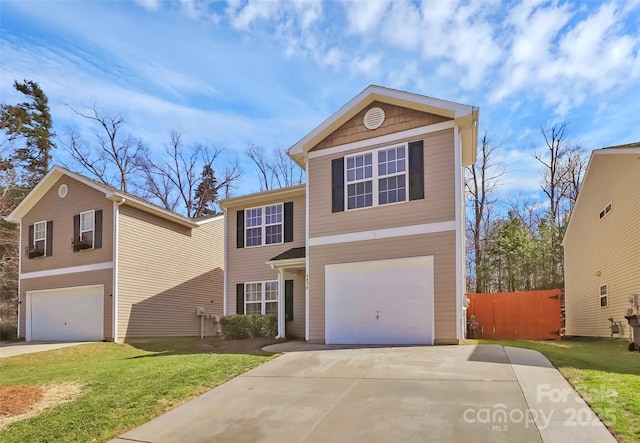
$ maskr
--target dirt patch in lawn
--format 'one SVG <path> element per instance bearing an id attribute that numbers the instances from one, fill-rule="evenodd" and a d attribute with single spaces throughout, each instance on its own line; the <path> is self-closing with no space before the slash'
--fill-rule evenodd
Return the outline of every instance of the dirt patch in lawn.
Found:
<path id="1" fill-rule="evenodd" d="M 16 386 L 0 386 L 0 430 L 13 422 L 40 415 L 45 410 L 70 401 L 80 396 L 82 392 L 82 385 L 75 383 L 62 383 L 57 384 L 42 386 L 14 385 Z"/>

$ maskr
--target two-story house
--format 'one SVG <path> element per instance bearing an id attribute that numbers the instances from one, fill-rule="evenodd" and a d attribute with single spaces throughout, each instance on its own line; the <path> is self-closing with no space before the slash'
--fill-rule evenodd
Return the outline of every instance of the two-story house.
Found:
<path id="1" fill-rule="evenodd" d="M 371 85 L 289 149 L 287 154 L 307 172 L 306 185 L 229 199 L 220 202 L 225 209 L 225 314 L 244 313 L 277 313 L 280 336 L 294 336 L 311 342 L 344 343 L 446 344 L 457 343 L 465 334 L 465 279 L 464 166 L 473 163 L 476 157 L 478 109 L 470 106 Z"/>
<path id="2" fill-rule="evenodd" d="M 55 166 L 6 219 L 20 226 L 20 261 L 18 335 L 28 340 L 111 340 L 120 342 L 132 337 L 157 336 L 192 336 L 200 334 L 201 321 L 196 314 L 196 307 L 203 307 L 205 313 L 222 314 L 224 221 L 221 216 L 194 221 L 60 167 Z"/>
<path id="3" fill-rule="evenodd" d="M 564 236 L 565 298 L 566 334 L 573 336 L 607 337 L 613 335 L 610 319 L 622 326 L 615 336 L 631 338 L 632 332 L 624 317 L 629 309 L 635 309 L 631 302 L 634 294 L 640 294 L 640 142 L 594 150 L 591 155 L 579 194 Z"/>

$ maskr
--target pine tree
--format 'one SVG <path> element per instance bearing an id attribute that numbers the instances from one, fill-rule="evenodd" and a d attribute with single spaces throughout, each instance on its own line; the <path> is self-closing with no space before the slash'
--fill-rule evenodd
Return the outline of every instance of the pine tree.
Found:
<path id="1" fill-rule="evenodd" d="M 21 83 L 14 81 L 14 88 L 26 96 L 28 100 L 16 105 L 2 104 L 0 108 L 0 127 L 6 134 L 9 141 L 14 142 L 23 141 L 22 145 L 15 148 L 9 163 L 2 161 L 3 165 L 12 168 L 19 167 L 23 169 L 22 179 L 27 186 L 32 187 L 49 171 L 49 163 L 51 159 L 51 151 L 56 147 L 52 140 L 55 135 L 52 129 L 52 118 L 49 110 L 48 99 L 37 82 L 25 80 Z"/>
<path id="2" fill-rule="evenodd" d="M 208 164 L 203 167 L 201 179 L 194 193 L 194 211 L 193 218 L 217 213 L 214 205 L 218 192 L 218 186 L 212 166 Z"/>

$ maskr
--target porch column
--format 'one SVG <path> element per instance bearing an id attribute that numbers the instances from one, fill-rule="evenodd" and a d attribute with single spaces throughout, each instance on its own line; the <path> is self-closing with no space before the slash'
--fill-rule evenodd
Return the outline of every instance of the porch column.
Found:
<path id="1" fill-rule="evenodd" d="M 278 321 L 278 334 L 276 338 L 285 338 L 285 292 L 284 275 L 284 271 L 282 268 L 278 268 L 278 313 L 277 317 Z"/>

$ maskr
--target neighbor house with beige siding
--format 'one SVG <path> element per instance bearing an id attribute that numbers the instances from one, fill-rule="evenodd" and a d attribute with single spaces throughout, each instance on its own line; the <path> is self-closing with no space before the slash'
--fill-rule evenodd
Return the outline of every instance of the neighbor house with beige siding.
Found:
<path id="1" fill-rule="evenodd" d="M 475 162 L 476 152 L 478 109 L 471 106 L 371 85 L 289 149 L 288 154 L 307 174 L 306 185 L 228 199 L 220 202 L 225 211 L 226 266 L 225 287 L 225 314 L 273 313 L 279 316 L 279 337 L 292 336 L 312 342 L 337 343 L 375 343 L 438 344 L 457 343 L 465 335 L 464 240 L 464 166 Z"/>
<path id="2" fill-rule="evenodd" d="M 624 317 L 632 306 L 629 300 L 635 294 L 640 294 L 640 142 L 625 145 L 593 150 L 585 176 L 564 237 L 565 295 L 566 334 L 572 336 L 608 337 L 612 335 L 609 318 L 622 324 L 622 330 L 614 336 L 631 338 L 631 331 Z"/>
<path id="3" fill-rule="evenodd" d="M 223 309 L 224 221 L 222 215 L 197 221 L 182 216 L 63 168 L 55 166 L 6 219 L 20 225 L 19 336 L 28 340 L 109 340 L 120 342 L 133 337 L 158 336 L 193 336 L 201 334 L 201 323 L 196 313 L 196 307 L 203 307 L 205 314 L 221 315 Z"/>

